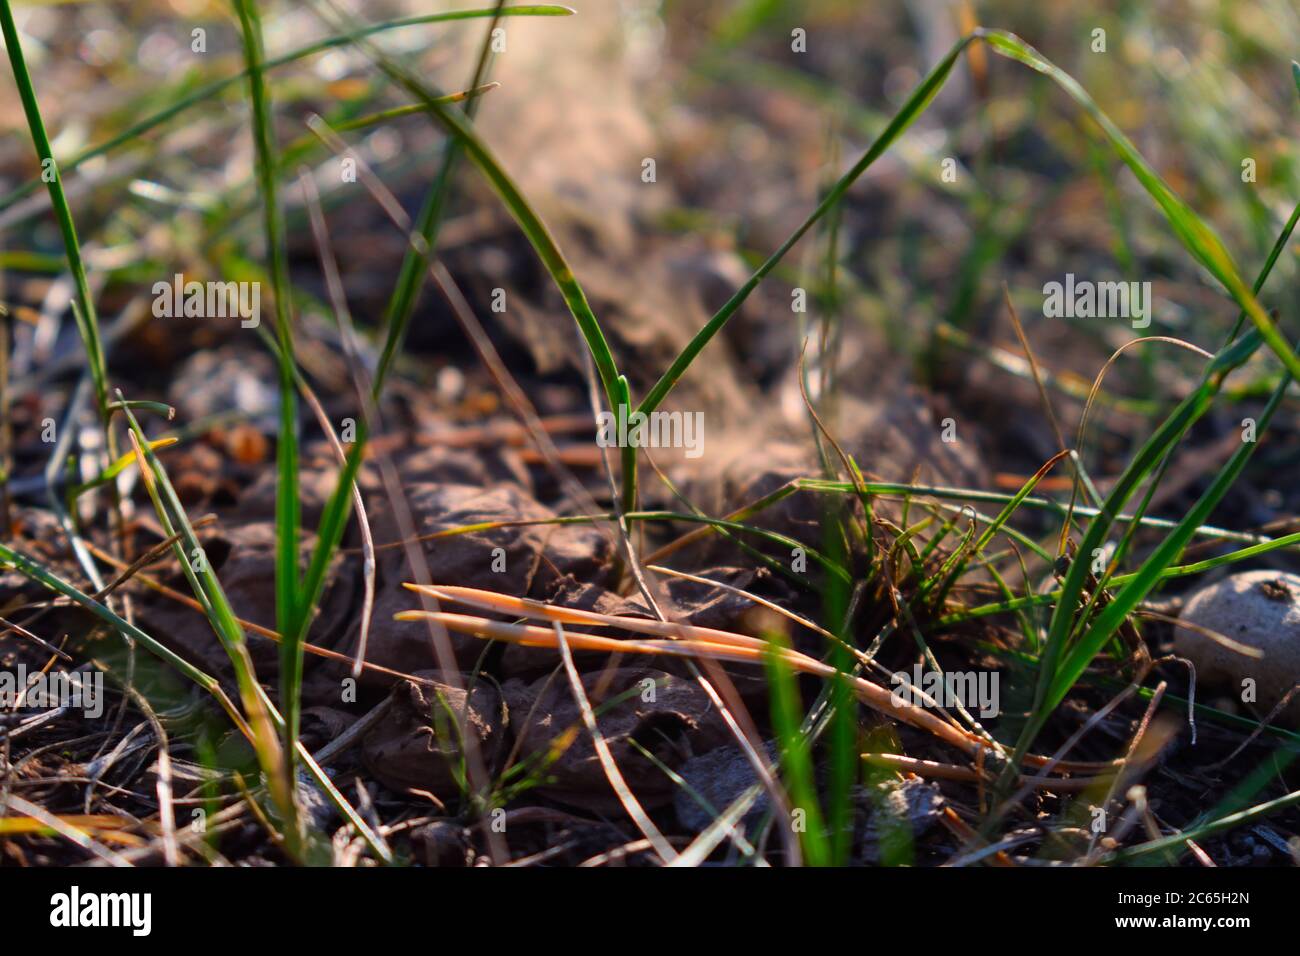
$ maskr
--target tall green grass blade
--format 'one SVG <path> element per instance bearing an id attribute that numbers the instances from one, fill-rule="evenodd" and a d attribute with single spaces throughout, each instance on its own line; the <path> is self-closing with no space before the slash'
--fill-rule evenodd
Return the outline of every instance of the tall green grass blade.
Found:
<path id="1" fill-rule="evenodd" d="M 232 664 L 241 702 L 254 736 L 254 745 L 276 805 L 286 821 L 295 820 L 292 776 L 273 729 L 269 703 L 264 700 L 247 646 L 244 632 L 214 571 L 166 472 L 151 447 L 130 407 L 123 407 L 141 464 L 142 476 L 164 534 L 169 537 L 180 534 L 172 548 L 182 571 Z M 291 834 L 290 852 L 297 855 L 302 846 Z"/>
<path id="2" fill-rule="evenodd" d="M 304 667 L 299 604 L 300 572 L 298 554 L 301 504 L 298 493 L 298 441 L 297 398 L 293 362 L 294 353 L 290 323 L 290 287 L 283 221 L 279 205 L 272 106 L 265 78 L 260 16 L 254 0 L 233 0 L 241 27 L 251 109 L 253 137 L 274 306 L 278 353 L 280 416 L 277 450 L 275 591 L 277 629 L 280 634 L 280 698 L 285 717 L 285 747 L 292 779 L 300 719 L 300 692 Z"/>
<path id="3" fill-rule="evenodd" d="M 125 638 L 133 640 L 150 651 L 218 700 L 226 712 L 239 727 L 251 735 L 243 716 L 224 693 L 218 680 L 188 662 L 133 624 L 120 617 L 107 607 L 49 570 L 27 555 L 10 546 L 0 543 L 0 561 L 32 580 L 67 598 L 109 624 Z"/>
<path id="4" fill-rule="evenodd" d="M 135 625 L 118 616 L 110 609 L 43 567 L 28 556 L 0 542 L 0 561 L 11 566 L 20 573 L 62 595 L 106 622 L 124 636 L 132 639 L 184 675 L 213 697 L 245 736 L 253 742 L 253 732 L 238 709 L 225 693 L 219 681 L 191 664 Z M 379 860 L 392 863 L 392 852 L 343 796 L 300 744 L 299 756 L 313 780 L 343 817 L 356 829 Z M 263 695 L 262 699 L 270 719 L 277 729 L 283 723 L 280 715 Z"/>
<path id="5" fill-rule="evenodd" d="M 833 187 L 810 216 L 722 307 L 696 335 L 641 402 L 638 411 L 649 412 L 658 406 L 708 343 L 732 317 L 752 291 L 796 243 L 841 198 L 846 190 L 926 108 L 943 85 L 962 50 L 977 38 L 989 43 L 996 51 L 1052 78 L 1096 120 L 1121 158 L 1129 166 L 1163 212 L 1168 222 L 1192 254 L 1222 283 L 1292 374 L 1300 373 L 1300 362 L 1240 277 L 1232 259 L 1214 232 L 1172 192 L 1122 133 L 1075 80 L 1012 34 L 999 31 L 979 30 L 959 41 L 939 65 L 926 77 L 857 164 Z"/>
<path id="6" fill-rule="evenodd" d="M 351 513 L 353 499 L 352 488 L 364 457 L 366 430 L 359 422 L 355 441 L 349 450 L 339 474 L 338 481 L 324 508 L 317 533 L 317 542 L 301 585 L 295 617 L 297 630 L 296 639 L 300 643 L 305 640 L 313 612 L 322 593 L 329 564 L 340 543 Z"/>
<path id="7" fill-rule="evenodd" d="M 772 647 L 765 656 L 770 693 L 773 728 L 781 749 L 781 763 L 792 806 L 792 817 L 788 824 L 795 828 L 807 863 L 814 866 L 829 866 L 832 860 L 830 844 L 825 833 L 823 817 L 816 789 L 810 742 L 801 729 L 802 715 L 796 676 L 789 664 L 776 650 L 784 645 L 779 635 L 768 635 Z"/>
<path id="8" fill-rule="evenodd" d="M 196 574 L 187 555 L 201 554 L 202 550 L 185 511 L 165 470 L 144 439 L 142 430 L 127 408 L 131 428 L 139 444 L 157 488 L 155 505 L 166 534 L 173 534 L 172 521 L 179 525 L 184 544 L 173 545 L 182 568 L 204 609 L 210 609 L 209 618 L 231 657 L 241 689 L 241 698 L 253 724 L 265 714 L 274 729 L 283 735 L 288 724 L 266 695 L 254 675 L 242 629 L 214 571 Z M 392 863 L 392 852 L 340 792 L 299 741 L 295 740 L 296 757 L 312 779 L 339 812 L 357 831 L 380 860 Z M 280 786 L 291 786 L 287 759 L 263 768 L 274 795 L 277 775 L 283 775 L 285 782 Z M 281 809 L 289 822 L 298 809 L 291 798 Z M 294 828 L 289 831 L 291 836 L 298 831 Z"/>
<path id="9" fill-rule="evenodd" d="M 446 149 L 442 166 L 421 213 L 418 230 L 424 241 L 423 250 L 408 246 L 397 284 L 387 312 L 388 333 L 371 389 L 371 398 L 376 401 L 381 397 L 385 376 L 402 341 L 433 249 L 441 220 L 446 192 L 459 150 L 457 142 L 451 139 Z M 315 606 L 323 590 L 327 569 L 340 542 L 352 509 L 352 487 L 362 461 L 369 432 L 369 415 L 363 415 L 354 443 L 345 459 L 338 481 L 323 511 L 317 534 L 317 542 L 301 586 L 295 620 L 295 641 L 304 643 Z M 471 116 L 476 106 L 475 91 L 482 90 L 489 58 L 492 30 L 499 18 L 493 16 L 468 90 L 466 113 Z M 448 96 L 437 99 L 441 106 L 453 101 Z M 401 107 L 388 113 L 410 112 L 412 107 Z M 493 11 L 499 15 L 506 7 L 499 2 Z M 418 103 L 415 108 L 422 111 L 425 107 Z"/>
<path id="10" fill-rule="evenodd" d="M 69 269 L 74 282 L 79 309 L 76 313 L 78 328 L 84 343 L 101 418 L 107 423 L 107 407 L 109 403 L 107 369 L 93 297 L 90 289 L 73 218 L 63 189 L 60 170 L 54 158 L 15 25 L 9 0 L 0 0 L 0 26 L 30 132 L 42 169 L 42 178 L 45 182 L 61 233 Z"/>

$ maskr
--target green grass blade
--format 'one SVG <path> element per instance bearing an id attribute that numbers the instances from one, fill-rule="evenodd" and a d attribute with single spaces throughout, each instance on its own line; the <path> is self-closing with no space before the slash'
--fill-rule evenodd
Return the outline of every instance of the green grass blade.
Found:
<path id="1" fill-rule="evenodd" d="M 1187 565 L 1166 567 L 1160 574 L 1161 580 L 1203 573 L 1214 568 L 1238 562 L 1277 550 L 1300 547 L 1300 532 L 1298 532 Z M 936 622 L 936 626 L 950 626 L 973 618 L 1038 606 L 1051 604 L 1059 600 L 1061 591 L 1052 591 L 964 609 L 942 618 Z M 1121 586 L 1135 580 L 1135 573 L 1112 576 L 1108 583 L 1113 587 Z"/>
<path id="2" fill-rule="evenodd" d="M 397 351 L 400 347 L 434 247 L 443 212 L 447 190 L 459 153 L 458 141 L 448 141 L 441 167 L 424 205 L 417 228 L 424 241 L 423 250 L 408 246 L 394 292 L 386 312 L 387 337 L 378 365 L 370 396 L 376 401 L 381 397 L 385 376 Z M 295 641 L 305 641 L 313 610 L 322 592 L 328 566 L 340 542 L 352 509 L 352 487 L 363 458 L 369 431 L 367 416 L 362 416 L 356 439 L 345 460 L 339 479 L 323 511 L 317 534 L 317 542 L 301 586 L 295 621 Z M 477 106 L 476 93 L 482 90 L 490 55 L 492 30 L 499 18 L 493 15 L 466 95 L 466 115 L 472 116 Z M 377 114 L 380 118 L 425 109 L 422 103 Z M 364 117 L 354 123 L 354 127 L 373 121 L 373 117 Z M 445 105 L 453 101 L 451 97 L 439 97 L 439 105 Z M 493 12 L 499 15 L 506 8 L 499 2 Z"/>
<path id="3" fill-rule="evenodd" d="M 322 592 L 329 564 L 340 543 L 350 515 L 353 501 L 353 485 L 363 459 L 367 429 L 358 422 L 356 440 L 349 450 L 339 474 L 338 481 L 324 508 L 317 533 L 317 542 L 301 585 L 295 620 L 299 633 L 296 639 L 300 642 L 305 640 L 312 614 Z"/>
<path id="4" fill-rule="evenodd" d="M 1037 485 L 1061 459 L 1068 455 L 1069 451 L 1061 451 L 1038 469 L 1024 484 L 983 532 L 971 547 L 960 550 L 935 593 L 934 600 L 940 611 L 948 593 L 964 572 L 970 560 L 980 554 L 1012 517 Z M 928 582 L 923 591 L 929 591 Z"/>
<path id="5" fill-rule="evenodd" d="M 278 809 L 287 821 L 295 819 L 292 777 L 276 736 L 269 703 L 264 699 L 247 646 L 244 632 L 211 565 L 165 470 L 153 451 L 130 407 L 123 407 L 139 457 L 143 457 L 142 476 L 164 534 L 169 537 L 180 534 L 171 547 L 182 571 L 231 662 L 242 705 L 254 737 L 254 745 L 269 787 Z M 290 837 L 290 853 L 297 855 L 301 843 Z"/>
<path id="6" fill-rule="evenodd" d="M 792 537 L 754 525 L 687 512 L 656 511 L 625 512 L 624 517 L 629 521 L 679 521 L 706 524 L 712 527 L 748 533 L 780 545 L 788 551 L 798 548 L 810 559 L 816 562 L 836 578 L 845 583 L 851 583 L 851 573 L 832 558 Z"/>
<path id="7" fill-rule="evenodd" d="M 67 598 L 109 624 L 125 638 L 135 640 L 206 691 L 218 697 L 227 712 L 238 725 L 247 730 L 243 717 L 221 690 L 219 681 L 188 662 L 133 624 L 120 617 L 109 608 L 45 568 L 33 559 L 12 547 L 0 542 L 0 561 L 32 580 Z"/>
<path id="8" fill-rule="evenodd" d="M 776 650 L 783 646 L 781 635 L 769 635 L 770 649 L 765 655 L 770 693 L 773 728 L 781 749 L 781 762 L 792 805 L 792 819 L 785 824 L 795 827 L 807 863 L 814 866 L 826 866 L 831 864 L 831 848 L 825 832 L 824 821 L 816 789 L 810 742 L 801 729 L 802 717 L 797 681 L 794 671 Z"/>
<path id="9" fill-rule="evenodd" d="M 97 314 L 90 289 L 73 218 L 63 190 L 60 171 L 54 158 L 15 25 L 9 0 L 0 0 L 0 26 L 26 118 L 61 234 L 69 268 L 74 282 L 79 309 L 76 313 L 78 327 L 85 346 L 101 417 L 107 420 L 108 392 L 107 368 L 98 326 Z"/>
<path id="10" fill-rule="evenodd" d="M 1230 814 L 1178 833 L 1132 847 L 1119 849 L 1103 859 L 1104 863 L 1115 864 L 1129 863 L 1153 854 L 1185 850 L 1189 841 L 1203 841 L 1215 835 L 1253 822 L 1300 804 L 1300 789 L 1245 810 Z"/>
<path id="11" fill-rule="evenodd" d="M 912 497 L 933 497 L 943 500 L 966 501 L 1004 504 L 1012 500 L 1012 495 L 975 489 L 892 482 L 865 482 L 862 488 L 872 495 L 902 497 L 910 501 Z M 819 479 L 799 478 L 790 486 L 783 486 L 781 498 L 798 490 L 849 495 L 857 495 L 858 489 L 852 483 Z M 1249 533 L 1233 531 L 1205 524 L 1197 530 L 1201 537 L 1253 544 L 1265 543 L 1269 540 Z M 1030 495 L 1021 500 L 1020 506 L 1053 512 L 1064 519 L 1071 510 L 1062 502 Z M 1120 523 L 1136 523 L 1147 528 L 1172 529 L 1176 523 L 1168 519 L 1143 517 L 1121 512 L 1114 515 L 1113 521 Z M 1040 557 L 1050 562 L 1053 558 L 1035 543 L 1017 536 L 1013 529 L 1005 525 L 1000 530 L 1029 547 Z M 1102 509 L 1076 505 L 1073 510 L 1076 516 L 1093 517 L 1102 514 Z M 995 520 L 981 516 L 980 520 L 987 523 Z M 1257 336 L 1253 341 L 1257 346 L 1260 342 Z"/>
<path id="12" fill-rule="evenodd" d="M 829 658 L 836 671 L 825 692 L 828 708 L 829 739 L 828 743 L 827 820 L 830 832 L 831 862 L 838 867 L 847 865 L 851 856 L 854 826 L 853 788 L 858 782 L 861 766 L 857 699 L 846 676 L 854 671 L 856 661 L 850 650 L 853 635 L 846 633 L 845 625 L 851 601 L 849 583 L 828 575 L 823 587 L 823 616 L 828 629 L 837 635 L 838 640 L 829 642 Z M 823 511 L 823 547 L 837 562 L 847 563 L 846 546 L 838 531 L 838 510 L 834 502 L 826 502 Z"/>
<path id="13" fill-rule="evenodd" d="M 243 716 L 224 692 L 219 681 L 191 664 L 135 625 L 121 618 L 110 609 L 46 569 L 26 555 L 0 542 L 0 561 L 11 566 L 20 573 L 76 603 L 175 668 L 212 696 L 246 737 L 253 741 L 253 733 Z M 313 780 L 343 817 L 352 824 L 378 858 L 387 864 L 392 862 L 391 851 L 348 802 L 305 750 L 300 748 L 299 756 Z M 270 720 L 278 729 L 283 719 L 270 703 L 263 698 Z"/>
<path id="14" fill-rule="evenodd" d="M 283 735 L 288 725 L 256 680 L 243 632 L 215 573 L 210 568 L 200 575 L 194 572 L 188 557 L 202 550 L 184 509 L 166 472 L 145 440 L 143 432 L 128 407 L 125 412 L 156 486 L 151 493 L 166 535 L 174 534 L 172 520 L 179 526 L 184 546 L 178 541 L 173 547 L 183 570 L 232 661 L 241 692 L 241 700 L 255 730 L 263 718 L 268 719 L 273 729 Z M 344 818 L 355 828 L 378 858 L 385 862 L 392 862 L 392 852 L 337 789 L 299 741 L 295 741 L 296 756 L 312 779 Z M 291 787 L 287 760 L 271 761 L 269 743 L 263 743 L 267 756 L 262 768 L 275 795 L 277 788 Z M 288 803 L 281 806 L 281 811 L 290 821 L 298 810 L 291 796 Z M 297 832 L 293 827 L 289 832 L 291 836 Z M 277 739 L 272 734 L 270 743 Z"/>
<path id="15" fill-rule="evenodd" d="M 279 207 L 272 106 L 265 78 L 260 17 L 254 0 L 233 0 L 240 21 L 253 122 L 253 135 L 275 314 L 279 379 L 280 423 L 277 450 L 275 591 L 277 629 L 282 637 L 280 645 L 280 690 L 285 719 L 285 750 L 289 754 L 291 777 L 300 719 L 300 695 L 303 667 L 299 596 L 299 536 L 301 505 L 298 493 L 298 450 L 297 393 L 295 383 L 289 301 L 290 287 L 283 221 Z"/>

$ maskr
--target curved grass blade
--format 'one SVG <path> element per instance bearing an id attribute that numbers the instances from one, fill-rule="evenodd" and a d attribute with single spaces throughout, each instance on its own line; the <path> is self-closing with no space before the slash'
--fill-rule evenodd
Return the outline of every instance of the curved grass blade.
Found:
<path id="1" fill-rule="evenodd" d="M 975 489 L 891 482 L 865 482 L 863 488 L 872 495 L 909 498 L 914 496 L 929 497 L 948 500 L 1004 504 L 1012 500 L 1012 495 Z M 800 490 L 823 493 L 858 494 L 852 483 L 808 478 L 797 478 L 779 490 L 779 497 L 769 496 L 778 500 Z M 1245 542 L 1252 545 L 1268 543 L 1269 539 L 1243 532 L 1237 532 L 1204 524 L 1197 530 L 1200 536 L 1213 539 Z M 1066 504 L 1050 499 L 1035 497 L 1031 495 L 1020 500 L 1021 506 L 1052 512 L 1064 518 L 1070 514 Z M 1176 523 L 1168 519 L 1117 513 L 1112 520 L 1121 523 L 1137 523 L 1144 527 L 1172 529 Z M 1074 515 L 1093 518 L 1101 513 L 1101 509 L 1076 505 Z M 1016 538 L 1020 543 L 1029 545 L 1043 560 L 1052 561 L 1051 556 L 1031 542 Z M 1005 533 L 1012 535 L 1012 528 L 1002 526 Z M 993 520 L 981 517 L 982 521 Z"/>
<path id="2" fill-rule="evenodd" d="M 1238 562 L 1273 551 L 1300 546 L 1300 532 L 1298 532 L 1191 564 L 1167 567 L 1160 574 L 1161 580 L 1199 574 L 1217 567 Z M 1052 591 L 969 608 L 938 619 L 936 626 L 950 626 L 973 618 L 1050 604 L 1060 599 L 1060 591 Z M 1109 580 L 1110 586 L 1120 586 L 1130 582 L 1136 578 L 1135 573 L 1112 576 Z"/>
<path id="3" fill-rule="evenodd" d="M 287 723 L 256 680 L 248 653 L 242 625 L 233 611 L 215 572 L 204 562 L 205 572 L 198 574 L 185 554 L 202 555 L 202 548 L 166 472 L 152 450 L 145 444 L 142 430 L 127 406 L 125 410 L 138 454 L 144 459 L 140 469 L 153 477 L 146 482 L 165 532 L 173 536 L 172 517 L 179 524 L 184 547 L 178 541 L 173 547 L 193 590 L 219 637 L 228 636 L 231 642 L 222 641 L 234 665 L 242 701 L 255 729 L 264 717 L 282 735 L 287 732 Z M 339 812 L 355 828 L 378 858 L 385 862 L 392 862 L 392 854 L 384 842 L 359 815 L 297 739 L 292 742 L 298 759 L 308 774 Z M 274 796 L 278 787 L 288 788 L 289 796 L 280 798 L 281 811 L 289 821 L 296 814 L 295 791 L 289 783 L 288 761 L 272 759 L 270 751 L 278 738 L 271 733 L 263 748 L 267 753 L 262 767 Z M 298 831 L 296 826 L 285 829 L 292 838 Z M 281 774 L 285 781 L 276 784 Z"/>
<path id="4" fill-rule="evenodd" d="M 920 84 L 894 118 L 854 167 L 842 177 L 808 218 L 701 329 L 641 402 L 638 411 L 647 412 L 656 409 L 701 351 L 736 312 L 747 297 L 805 233 L 838 202 L 848 188 L 927 107 L 946 80 L 959 54 L 976 38 L 990 44 L 995 51 L 1050 77 L 1087 111 L 1101 127 L 1116 151 L 1156 202 L 1184 245 L 1227 289 L 1289 371 L 1300 376 L 1300 362 L 1239 275 L 1232 258 L 1214 232 L 1165 184 L 1121 131 L 1074 79 L 1013 34 L 981 29 L 962 39 Z"/>
<path id="5" fill-rule="evenodd" d="M 244 711 L 253 734 L 254 746 L 275 802 L 286 819 L 290 819 L 293 789 L 261 690 L 247 646 L 244 631 L 165 471 L 146 439 L 137 419 L 129 408 L 124 409 L 142 478 L 165 536 L 175 539 L 172 549 L 182 571 L 231 662 Z"/>
<path id="6" fill-rule="evenodd" d="M 961 556 L 952 565 L 935 594 L 935 606 L 941 609 L 948 593 L 964 572 L 971 559 L 981 554 L 988 545 L 1015 513 L 1037 485 L 1052 469 L 1058 462 L 1069 455 L 1069 450 L 1062 450 L 1041 466 L 1023 485 L 982 533 L 972 546 L 957 553 Z M 925 589 L 929 591 L 929 581 Z"/>
<path id="7" fill-rule="evenodd" d="M 1300 803 L 1300 789 L 1245 810 L 1229 814 L 1181 832 L 1132 847 L 1121 848 L 1102 858 L 1101 862 L 1107 864 L 1122 864 L 1132 862 L 1154 854 L 1162 854 L 1168 851 L 1180 851 L 1186 849 L 1187 843 L 1192 840 L 1202 841 L 1212 836 L 1264 818 Z"/>
<path id="8" fill-rule="evenodd" d="M 110 609 L 43 567 L 31 558 L 0 542 L 0 561 L 13 566 L 18 572 L 64 596 L 106 622 L 125 637 L 129 637 L 183 674 L 215 699 L 247 740 L 254 741 L 253 732 L 238 709 L 225 693 L 219 681 L 191 664 L 135 625 L 121 618 Z M 307 752 L 300 744 L 299 755 L 310 775 L 340 814 L 352 824 L 378 858 L 387 863 L 392 863 L 392 853 L 337 789 Z M 271 704 L 263 698 L 270 720 L 278 727 L 282 719 Z"/>

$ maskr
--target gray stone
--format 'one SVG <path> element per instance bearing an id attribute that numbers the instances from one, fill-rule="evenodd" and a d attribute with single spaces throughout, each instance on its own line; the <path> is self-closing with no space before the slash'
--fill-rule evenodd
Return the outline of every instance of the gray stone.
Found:
<path id="1" fill-rule="evenodd" d="M 1262 718 L 1300 681 L 1300 575 L 1276 571 L 1258 570 L 1235 574 L 1197 591 L 1188 601 L 1180 617 L 1183 622 L 1221 635 L 1227 642 L 1181 624 L 1175 630 L 1175 651 L 1195 663 L 1198 682 L 1207 687 L 1228 685 L 1237 696 L 1243 693 L 1244 680 L 1254 680 L 1257 695 L 1254 707 Z M 1300 726 L 1300 692 L 1277 719 L 1291 726 Z M 1247 653 L 1252 648 L 1259 656 Z"/>

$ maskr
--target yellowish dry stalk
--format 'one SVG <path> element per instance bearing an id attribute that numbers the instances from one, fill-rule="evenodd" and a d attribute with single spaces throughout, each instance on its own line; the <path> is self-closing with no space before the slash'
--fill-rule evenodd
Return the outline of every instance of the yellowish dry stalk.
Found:
<path id="1" fill-rule="evenodd" d="M 867 753 L 861 755 L 863 760 L 872 765 L 929 778 L 945 779 L 966 782 L 978 782 L 983 778 L 975 768 L 887 753 Z M 1093 786 L 1108 784 L 1111 778 L 1107 776 L 1060 778 L 1021 775 L 1018 782 L 1023 786 L 1051 789 L 1060 792 L 1072 792 L 1081 791 Z"/>
<path id="2" fill-rule="evenodd" d="M 713 628 L 644 618 L 623 617 L 550 605 L 537 601 L 473 588 L 454 586 L 425 586 L 406 584 L 407 589 L 446 601 L 451 601 L 485 610 L 561 623 L 594 626 L 613 626 L 636 632 L 683 640 L 699 640 L 711 643 L 767 649 L 769 643 L 761 639 Z"/>
<path id="3" fill-rule="evenodd" d="M 632 653 L 698 658 L 763 665 L 767 655 L 776 654 L 792 669 L 823 678 L 844 677 L 860 701 L 875 711 L 928 732 L 973 758 L 1001 758 L 983 739 L 863 678 L 844 674 L 832 666 L 789 648 L 776 647 L 761 639 L 714 628 L 606 614 L 558 606 L 475 588 L 452 586 L 424 586 L 407 583 L 406 588 L 444 602 L 453 602 L 500 614 L 564 624 L 619 628 L 664 638 L 647 640 L 623 639 L 566 630 L 566 640 L 572 649 L 612 653 Z M 406 621 L 433 620 L 454 631 L 485 639 L 499 640 L 524 646 L 559 649 L 553 628 L 503 622 L 475 616 L 439 611 L 410 610 L 397 613 L 394 619 Z M 1053 768 L 1064 773 L 1101 772 L 1113 767 L 1114 763 L 1060 762 Z M 1040 767 L 1049 764 L 1049 758 L 1031 754 L 1025 757 L 1026 765 Z"/>
<path id="4" fill-rule="evenodd" d="M 628 640 L 566 631 L 566 637 L 572 649 L 618 653 L 654 654 L 695 658 L 708 657 L 717 660 L 763 665 L 766 654 L 775 653 L 793 669 L 825 678 L 832 677 L 839 673 L 836 669 L 790 649 L 774 647 L 760 640 L 758 647 L 736 643 L 721 643 L 695 639 L 663 640 Z M 927 731 L 972 756 L 987 748 L 978 739 L 920 707 L 893 698 L 890 691 L 862 679 L 845 675 L 861 701 L 871 708 Z M 543 626 L 511 624 L 462 614 L 414 610 L 397 613 L 394 618 L 405 621 L 434 620 L 451 630 L 477 637 L 501 640 L 526 646 L 557 649 L 558 645 L 553 631 Z M 619 618 L 619 626 L 631 619 Z"/>

